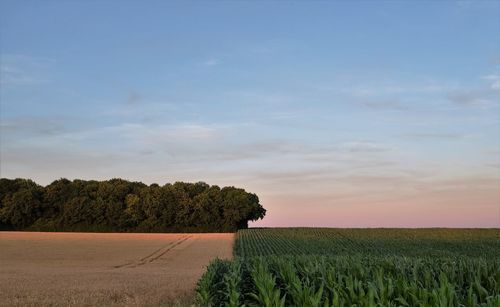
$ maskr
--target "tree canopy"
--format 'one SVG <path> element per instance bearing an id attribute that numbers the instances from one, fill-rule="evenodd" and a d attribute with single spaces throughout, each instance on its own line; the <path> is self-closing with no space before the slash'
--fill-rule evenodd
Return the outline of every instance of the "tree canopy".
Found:
<path id="1" fill-rule="evenodd" d="M 178 182 L 161 186 L 157 184 L 147 185 L 141 182 L 132 182 L 120 179 L 114 179 L 103 181 L 93 181 L 59 179 L 44 187 L 28 179 L 12 179 L 0 178 L 0 230 L 68 231 L 139 232 L 229 232 L 248 227 L 248 221 L 254 221 L 263 218 L 266 211 L 260 204 L 257 196 L 240 188 L 211 186 L 203 182 L 191 183 Z"/>

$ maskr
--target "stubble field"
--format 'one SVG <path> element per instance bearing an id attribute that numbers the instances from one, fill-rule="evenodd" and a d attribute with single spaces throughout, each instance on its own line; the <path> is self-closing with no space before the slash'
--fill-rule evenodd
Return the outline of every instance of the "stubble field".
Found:
<path id="1" fill-rule="evenodd" d="M 203 273 L 210 260 L 217 257 L 231 259 L 234 234 L 140 234 L 96 233 L 48 233 L 26 232 L 0 232 L 0 306 L 153 306 L 165 304 L 191 296 L 198 280 Z"/>

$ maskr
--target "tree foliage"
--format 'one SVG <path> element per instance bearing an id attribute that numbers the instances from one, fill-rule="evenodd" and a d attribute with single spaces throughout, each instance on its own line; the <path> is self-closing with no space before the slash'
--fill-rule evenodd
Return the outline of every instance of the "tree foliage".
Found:
<path id="1" fill-rule="evenodd" d="M 80 231 L 159 232 L 229 232 L 248 227 L 248 222 L 263 218 L 267 211 L 260 205 L 258 196 L 239 188 L 211 186 L 203 182 L 193 183 L 178 182 L 161 186 L 154 184 L 149 185 L 139 182 L 130 182 L 119 178 L 105 181 L 92 181 L 59 179 L 44 187 L 28 179 L 12 179 L 0 178 L 0 230 Z"/>

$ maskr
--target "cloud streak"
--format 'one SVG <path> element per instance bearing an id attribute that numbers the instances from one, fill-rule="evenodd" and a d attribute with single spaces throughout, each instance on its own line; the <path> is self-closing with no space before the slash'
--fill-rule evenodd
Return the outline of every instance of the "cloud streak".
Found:
<path id="1" fill-rule="evenodd" d="M 0 54 L 0 83 L 3 87 L 8 86 L 24 86 L 45 84 L 51 82 L 50 73 L 56 61 L 50 58 L 38 57 L 16 54 Z"/>
<path id="2" fill-rule="evenodd" d="M 479 90 L 473 90 L 469 91 L 461 91 L 453 92 L 448 94 L 448 99 L 452 102 L 456 104 L 461 106 L 472 107 L 482 107 L 486 108 L 491 107 L 495 107 L 500 105 L 500 97 L 498 94 L 491 91 Z"/>
<path id="3" fill-rule="evenodd" d="M 455 133 L 414 133 L 412 134 L 407 134 L 401 135 L 405 138 L 423 140 L 429 140 L 427 139 L 434 140 L 432 139 L 439 140 L 458 140 L 465 139 L 471 137 L 471 135 Z"/>
<path id="4" fill-rule="evenodd" d="M 483 79 L 490 81 L 491 81 L 491 89 L 494 90 L 500 90 L 500 75 L 496 75 L 492 74 L 493 75 L 488 75 L 483 77 Z"/>
<path id="5" fill-rule="evenodd" d="M 220 62 L 219 60 L 212 58 L 210 59 L 209 59 L 203 62 L 203 65 L 209 67 L 217 66 Z"/>

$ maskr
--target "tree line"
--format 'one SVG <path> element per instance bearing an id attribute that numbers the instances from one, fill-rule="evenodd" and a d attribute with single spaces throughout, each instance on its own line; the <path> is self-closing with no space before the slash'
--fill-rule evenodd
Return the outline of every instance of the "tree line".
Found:
<path id="1" fill-rule="evenodd" d="M 66 231 L 117 232 L 231 232 L 248 227 L 248 221 L 254 221 L 264 217 L 266 210 L 260 205 L 258 196 L 241 188 L 212 186 L 203 182 L 193 183 L 178 182 L 161 186 L 157 184 L 147 185 L 141 182 L 132 182 L 120 179 L 113 179 L 104 181 L 59 179 L 44 187 L 28 179 L 12 179 L 0 178 L 0 230 Z"/>

